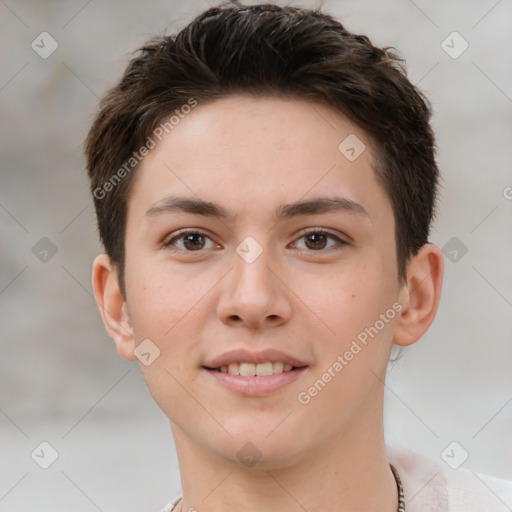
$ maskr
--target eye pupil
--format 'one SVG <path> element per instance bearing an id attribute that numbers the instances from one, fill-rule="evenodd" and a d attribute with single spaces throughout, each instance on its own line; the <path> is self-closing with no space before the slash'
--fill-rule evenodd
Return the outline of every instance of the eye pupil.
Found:
<path id="1" fill-rule="evenodd" d="M 182 248 L 181 250 L 192 252 L 198 252 L 205 248 L 206 244 L 206 241 L 209 237 L 200 232 L 194 232 L 185 232 L 174 238 L 165 245 L 169 246 L 174 245 L 175 240 L 181 240 Z M 310 232 L 309 234 L 305 234 L 301 237 L 305 242 L 307 249 L 316 251 L 320 251 L 327 247 L 328 238 L 338 238 L 326 232 L 318 231 L 316 232 Z M 344 245 L 344 243 L 338 239 L 339 245 Z"/>
<path id="2" fill-rule="evenodd" d="M 306 236 L 306 245 L 311 249 L 316 249 L 325 247 L 327 237 L 325 234 L 319 233 L 313 233 L 311 234 Z M 310 245 L 307 241 L 313 239 L 314 239 L 313 243 L 313 247 L 310 247 Z"/>
<path id="3" fill-rule="evenodd" d="M 204 237 L 202 234 L 198 233 L 189 233 L 191 234 L 186 234 L 184 237 L 184 244 L 186 248 L 192 250 L 196 250 L 202 248 L 204 245 Z M 190 241 L 192 244 L 192 248 L 189 244 Z M 198 238 L 201 241 L 197 242 Z"/>

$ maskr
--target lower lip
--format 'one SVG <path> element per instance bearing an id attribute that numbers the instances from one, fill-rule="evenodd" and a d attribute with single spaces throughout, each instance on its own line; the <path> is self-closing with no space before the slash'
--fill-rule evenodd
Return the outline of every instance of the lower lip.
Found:
<path id="1" fill-rule="evenodd" d="M 266 376 L 253 376 L 245 377 L 238 375 L 233 375 L 215 370 L 206 369 L 206 371 L 222 385 L 231 391 L 247 396 L 259 396 L 269 394 L 278 390 L 290 384 L 299 378 L 307 369 L 307 367 L 302 367 L 285 372 Z"/>

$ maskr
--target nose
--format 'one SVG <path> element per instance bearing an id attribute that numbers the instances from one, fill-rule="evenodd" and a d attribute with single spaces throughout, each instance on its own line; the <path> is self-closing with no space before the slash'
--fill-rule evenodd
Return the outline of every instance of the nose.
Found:
<path id="1" fill-rule="evenodd" d="M 292 310 L 289 293 L 283 279 L 275 269 L 276 265 L 272 264 L 267 256 L 269 252 L 265 250 L 256 260 L 249 263 L 237 254 L 233 255 L 233 269 L 228 275 L 223 287 L 217 308 L 217 315 L 223 322 L 232 326 L 239 324 L 254 329 L 260 329 L 279 326 L 287 322 L 291 316 Z"/>

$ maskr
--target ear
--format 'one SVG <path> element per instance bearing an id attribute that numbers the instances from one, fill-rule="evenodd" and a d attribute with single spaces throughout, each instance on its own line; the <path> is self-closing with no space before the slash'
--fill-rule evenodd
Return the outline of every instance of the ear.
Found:
<path id="1" fill-rule="evenodd" d="M 437 312 L 441 294 L 444 268 L 444 262 L 442 250 L 436 244 L 428 243 L 420 248 L 417 255 L 413 256 L 408 264 L 406 282 L 400 292 L 399 302 L 404 306 L 398 318 L 393 339 L 394 344 L 402 346 L 410 345 L 419 340 L 431 325 Z"/>
<path id="2" fill-rule="evenodd" d="M 123 297 L 119 286 L 117 274 L 115 268 L 107 254 L 99 254 L 93 262 L 92 281 L 95 298 L 105 327 L 108 334 L 113 340 L 120 355 L 124 358 L 130 360 L 135 360 L 134 349 L 135 349 L 133 328 L 127 305 Z"/>

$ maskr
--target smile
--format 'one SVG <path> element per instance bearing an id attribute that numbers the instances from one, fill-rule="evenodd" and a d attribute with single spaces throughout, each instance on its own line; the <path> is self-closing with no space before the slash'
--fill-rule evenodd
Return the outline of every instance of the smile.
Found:
<path id="1" fill-rule="evenodd" d="M 256 364 L 248 362 L 234 363 L 227 365 L 223 365 L 215 370 L 225 373 L 228 373 L 232 375 L 238 375 L 246 377 L 255 376 L 267 376 L 291 371 L 294 367 L 292 365 L 281 362 L 272 362 L 268 362 L 258 363 Z"/>
<path id="2" fill-rule="evenodd" d="M 270 347 L 256 352 L 248 350 L 244 347 L 230 350 L 212 359 L 207 359 L 202 367 L 213 380 L 211 384 L 215 386 L 219 385 L 228 390 L 237 394 L 247 396 L 259 396 L 268 395 L 292 383 L 307 371 L 309 366 L 306 362 L 293 355 L 275 349 Z"/>
<path id="3" fill-rule="evenodd" d="M 292 383 L 308 370 L 308 366 L 296 367 L 277 362 L 256 364 L 250 363 L 230 363 L 229 366 L 223 366 L 219 368 L 204 368 L 213 379 L 215 385 L 219 384 L 224 388 L 239 395 L 248 396 L 262 396 L 271 394 L 279 390 Z M 276 371 L 274 374 L 274 365 L 276 365 Z M 257 370 L 261 373 L 256 374 Z M 272 373 L 269 372 L 272 367 Z"/>

